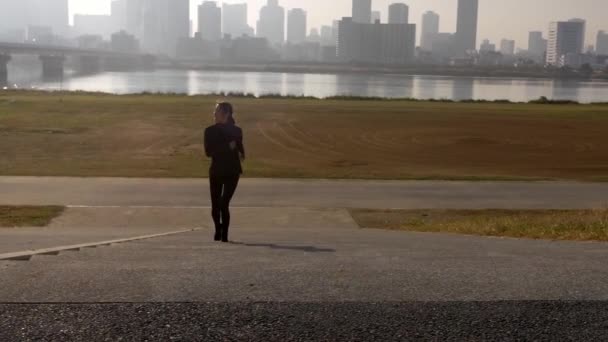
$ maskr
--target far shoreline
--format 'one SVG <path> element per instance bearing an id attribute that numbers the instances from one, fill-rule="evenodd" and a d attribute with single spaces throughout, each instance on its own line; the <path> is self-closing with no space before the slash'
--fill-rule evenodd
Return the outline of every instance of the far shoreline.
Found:
<path id="1" fill-rule="evenodd" d="M 99 91 L 73 90 L 36 89 L 26 88 L 0 88 L 0 96 L 7 95 L 65 95 L 72 96 L 76 95 L 93 96 L 126 97 L 138 96 L 157 97 L 226 98 L 256 100 L 297 100 L 320 101 L 369 102 L 401 102 L 424 103 L 467 104 L 528 105 L 563 105 L 586 106 L 608 106 L 608 98 L 606 102 L 580 102 L 572 100 L 557 100 L 548 98 L 544 96 L 528 101 L 512 101 L 505 99 L 488 100 L 478 99 L 469 99 L 457 100 L 445 98 L 430 98 L 426 99 L 420 98 L 396 97 L 397 98 L 368 96 L 338 95 L 326 97 L 320 97 L 301 95 L 286 95 L 270 93 L 265 93 L 257 95 L 252 93 L 230 92 L 205 93 L 199 94 L 191 94 L 176 92 L 148 92 L 150 91 L 127 93 L 115 93 Z"/>
<path id="2" fill-rule="evenodd" d="M 178 61 L 158 67 L 160 69 L 173 70 L 210 71 L 241 72 L 280 73 L 299 74 L 345 75 L 356 74 L 381 75 L 426 76 L 447 77 L 492 78 L 496 79 L 505 78 L 514 79 L 570 81 L 583 81 L 608 82 L 608 74 L 600 76 L 586 76 L 573 72 L 569 74 L 558 74 L 559 70 L 548 71 L 544 70 L 528 70 L 516 71 L 508 68 L 486 67 L 466 67 L 444 66 L 425 65 L 397 67 L 367 66 L 343 64 L 326 64 L 322 63 L 304 64 L 279 62 L 275 63 L 247 64 L 208 63 L 202 64 L 197 62 Z"/>

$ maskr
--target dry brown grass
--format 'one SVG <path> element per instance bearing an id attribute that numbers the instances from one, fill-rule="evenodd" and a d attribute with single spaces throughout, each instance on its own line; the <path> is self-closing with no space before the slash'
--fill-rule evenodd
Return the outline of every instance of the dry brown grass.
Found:
<path id="1" fill-rule="evenodd" d="M 419 232 L 450 233 L 487 236 L 560 240 L 597 241 L 608 241 L 608 210 L 352 210 L 351 214 L 361 227 Z"/>
<path id="2" fill-rule="evenodd" d="M 43 227 L 48 225 L 55 218 L 59 216 L 64 212 L 64 208 L 59 206 L 0 206 L 0 227 L 8 228 L 21 227 Z"/>
<path id="3" fill-rule="evenodd" d="M 338 101 L 231 98 L 236 106 L 239 123 L 244 129 L 249 158 L 246 167 L 246 177 L 361 178 L 366 179 L 547 179 L 608 180 L 608 106 L 576 105 L 472 104 L 393 101 Z M 202 130 L 209 122 L 216 97 L 156 96 L 123 96 L 0 92 L 0 175 L 171 177 L 203 177 L 207 175 L 208 160 L 202 156 Z"/>

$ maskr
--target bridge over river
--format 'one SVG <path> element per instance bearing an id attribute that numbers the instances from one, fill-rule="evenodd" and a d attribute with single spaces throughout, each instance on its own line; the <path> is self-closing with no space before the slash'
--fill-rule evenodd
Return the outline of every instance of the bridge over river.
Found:
<path id="1" fill-rule="evenodd" d="M 78 71 L 84 73 L 94 73 L 99 72 L 103 69 L 118 70 L 124 70 L 140 68 L 153 68 L 156 63 L 157 57 L 152 55 L 135 52 L 122 52 L 105 49 L 90 49 L 74 47 L 19 43 L 14 43 L 0 42 L 0 86 L 8 84 L 8 64 L 11 60 L 13 55 L 38 55 L 42 66 L 42 76 L 46 78 L 55 78 L 62 77 L 64 72 L 64 67 L 67 57 L 74 57 Z"/>

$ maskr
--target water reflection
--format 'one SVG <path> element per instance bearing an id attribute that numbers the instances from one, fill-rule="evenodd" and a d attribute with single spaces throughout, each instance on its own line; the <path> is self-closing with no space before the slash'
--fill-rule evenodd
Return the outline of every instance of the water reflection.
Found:
<path id="1" fill-rule="evenodd" d="M 552 92 L 550 98 L 556 99 L 573 100 L 575 101 L 579 99 L 579 86 L 580 82 L 575 81 L 571 80 L 553 80 L 552 83 Z"/>
<path id="2" fill-rule="evenodd" d="M 450 99 L 462 100 L 471 99 L 527 101 L 544 96 L 555 99 L 567 99 L 582 102 L 593 102 L 608 101 L 608 82 L 559 81 L 530 79 L 489 78 L 388 75 L 350 74 L 297 74 L 275 73 L 168 70 L 125 72 L 106 72 L 95 75 L 77 76 L 67 71 L 64 79 L 41 79 L 41 73 L 36 73 L 13 70 L 9 70 L 9 76 L 4 86 L 16 83 L 21 88 L 29 88 L 97 91 L 120 94 L 146 92 L 167 92 L 192 94 L 201 94 L 222 92 L 264 94 L 301 95 L 319 97 L 325 97 L 338 95 L 387 97 L 391 98 Z"/>
<path id="3" fill-rule="evenodd" d="M 458 100 L 464 100 L 475 99 L 474 92 L 475 80 L 472 78 L 463 78 L 453 82 L 453 94 L 451 99 Z"/>

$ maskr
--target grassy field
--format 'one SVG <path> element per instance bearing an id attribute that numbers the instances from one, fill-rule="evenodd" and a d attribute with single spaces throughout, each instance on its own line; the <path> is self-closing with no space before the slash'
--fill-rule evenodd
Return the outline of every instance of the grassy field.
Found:
<path id="1" fill-rule="evenodd" d="M 63 207 L 55 206 L 0 206 L 0 227 L 8 228 L 19 227 L 42 227 L 46 226 L 55 218 L 59 216 L 63 213 L 64 209 Z"/>
<path id="2" fill-rule="evenodd" d="M 608 210 L 530 210 L 526 211 L 504 210 L 393 210 L 389 211 L 375 210 L 352 210 L 351 214 L 362 228 L 372 228 L 420 232 L 451 233 L 486 236 L 560 240 L 595 241 L 608 241 Z"/>
<path id="3" fill-rule="evenodd" d="M 405 179 L 568 179 L 608 182 L 608 105 L 561 105 L 339 100 L 233 98 L 239 123 L 244 129 L 249 158 L 246 164 L 246 177 Z M 203 177 L 207 175 L 208 163 L 202 152 L 203 128 L 211 123 L 211 114 L 217 97 L 195 97 L 163 95 L 137 95 L 123 96 L 0 91 L 0 175 L 170 177 Z"/>

